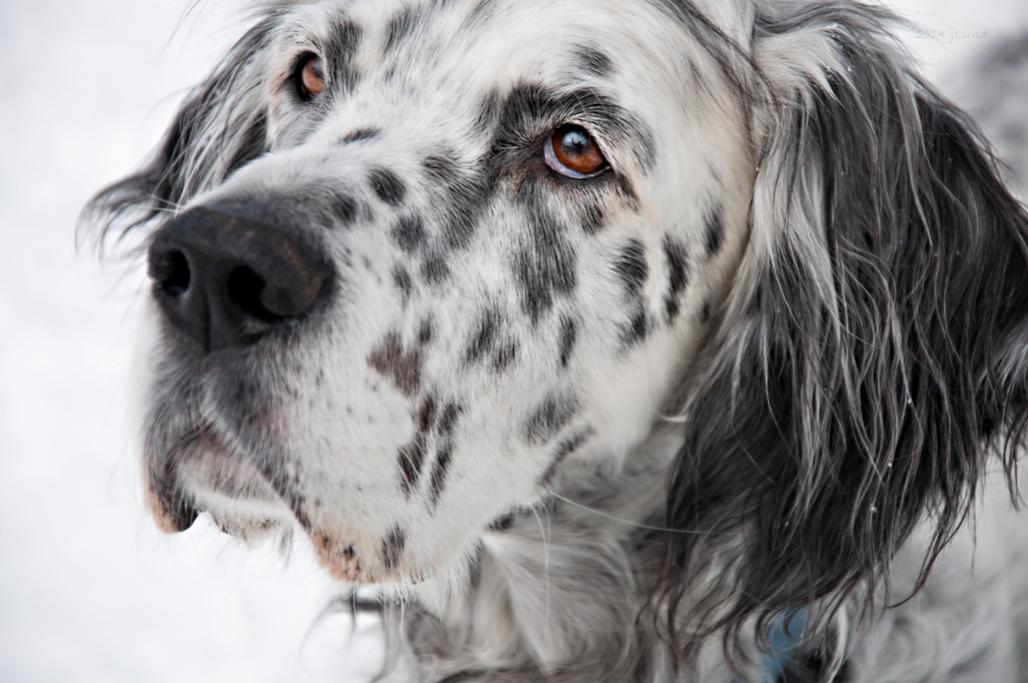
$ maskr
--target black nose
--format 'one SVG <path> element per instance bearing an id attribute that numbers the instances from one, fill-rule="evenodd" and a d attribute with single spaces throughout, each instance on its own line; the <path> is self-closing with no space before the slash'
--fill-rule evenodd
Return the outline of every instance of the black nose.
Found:
<path id="1" fill-rule="evenodd" d="M 154 283 L 154 296 L 167 319 L 208 351 L 250 345 L 271 331 L 288 328 L 312 310 L 325 293 L 333 271 L 324 255 L 300 230 L 283 225 L 280 221 L 266 222 L 232 211 L 209 207 L 188 210 L 159 231 L 149 249 L 149 274 Z"/>

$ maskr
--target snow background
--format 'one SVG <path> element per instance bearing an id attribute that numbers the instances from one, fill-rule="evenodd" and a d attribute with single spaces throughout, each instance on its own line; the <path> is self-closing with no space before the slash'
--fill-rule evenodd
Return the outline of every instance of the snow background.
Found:
<path id="1" fill-rule="evenodd" d="M 98 263 L 87 250 L 76 254 L 73 231 L 79 209 L 95 189 L 133 169 L 159 138 L 186 88 L 200 79 L 239 33 L 238 2 L 206 2 L 189 13 L 190 0 L 2 0 L 0 7 L 0 439 L 0 683 L 88 681 L 133 682 L 237 682 L 368 681 L 381 655 L 372 624 L 365 624 L 352 642 L 348 616 L 318 617 L 338 591 L 317 569 L 307 548 L 298 546 L 286 564 L 272 549 L 246 550 L 202 521 L 181 537 L 162 537 L 143 511 L 131 426 L 132 346 L 144 284 L 141 269 Z M 911 48 L 935 78 L 951 72 L 970 52 L 1028 25 L 1028 4 L 1020 0 L 901 0 L 891 3 L 926 29 L 906 36 Z"/>

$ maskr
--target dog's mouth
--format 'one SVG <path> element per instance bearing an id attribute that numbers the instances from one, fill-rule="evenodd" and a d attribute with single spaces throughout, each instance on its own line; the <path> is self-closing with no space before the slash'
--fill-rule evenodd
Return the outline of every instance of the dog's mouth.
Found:
<path id="1" fill-rule="evenodd" d="M 148 468 L 146 486 L 150 511 L 160 528 L 167 533 L 179 533 L 190 529 L 202 513 L 206 513 L 221 530 L 231 535 L 249 540 L 297 522 L 309 532 L 310 525 L 299 504 L 300 496 L 279 476 L 266 467 L 261 467 L 223 437 L 209 424 L 204 424 L 174 440 L 171 446 L 157 458 L 147 458 L 161 465 Z"/>
<path id="2" fill-rule="evenodd" d="M 279 535 L 281 539 L 291 539 L 297 527 L 309 538 L 314 552 L 325 569 L 336 579 L 354 584 L 371 585 L 386 582 L 416 583 L 425 577 L 412 566 L 402 566 L 399 557 L 405 538 L 396 531 L 377 542 L 372 532 L 344 523 L 333 524 L 327 519 L 312 520 L 303 507 L 308 503 L 296 480 L 287 476 L 282 466 L 262 465 L 262 460 L 224 436 L 211 424 L 206 423 L 173 440 L 170 448 L 164 448 L 157 458 L 148 457 L 146 461 L 162 465 L 147 468 L 146 492 L 150 511 L 160 528 L 167 533 L 181 533 L 191 528 L 201 515 L 206 515 L 223 532 L 248 543 Z M 379 553 L 371 549 L 382 547 Z"/>

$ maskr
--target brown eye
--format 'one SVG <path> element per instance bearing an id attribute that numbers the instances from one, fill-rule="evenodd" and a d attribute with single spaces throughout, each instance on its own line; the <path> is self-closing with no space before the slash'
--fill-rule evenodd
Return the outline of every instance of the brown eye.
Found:
<path id="1" fill-rule="evenodd" d="M 593 138 L 584 128 L 576 125 L 567 125 L 556 129 L 546 143 L 545 152 L 546 163 L 555 171 L 570 178 L 583 179 L 598 176 L 609 168 L 609 164 Z"/>
<path id="2" fill-rule="evenodd" d="M 322 59 L 315 54 L 309 53 L 302 58 L 298 63 L 294 77 L 295 86 L 298 94 L 303 101 L 310 101 L 328 89 Z"/>

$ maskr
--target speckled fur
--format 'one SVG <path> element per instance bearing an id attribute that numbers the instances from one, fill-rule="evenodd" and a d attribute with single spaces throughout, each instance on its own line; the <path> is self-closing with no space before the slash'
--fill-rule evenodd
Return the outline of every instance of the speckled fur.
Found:
<path id="1" fill-rule="evenodd" d="M 1024 637 L 1026 523 L 1010 507 L 1008 490 L 1028 417 L 1028 218 L 1003 185 L 975 125 L 916 75 L 888 32 L 893 16 L 857 2 L 629 0 L 282 0 L 255 5 L 252 27 L 187 101 L 152 164 L 101 194 L 90 209 L 106 229 L 149 237 L 189 208 L 233 201 L 299 224 L 334 265 L 336 287 L 322 310 L 244 350 L 204 354 L 154 310 L 149 321 L 150 378 L 143 459 L 153 513 L 168 530 L 202 510 L 238 536 L 300 526 L 333 576 L 363 589 L 353 604 L 382 611 L 392 656 L 385 675 L 397 680 L 441 681 L 763 681 L 767 630 L 786 613 L 804 607 L 812 616 L 788 679 L 883 683 L 1025 681 L 1014 640 Z M 595 180 L 571 181 L 546 168 L 541 149 L 551 130 L 570 121 L 593 132 L 613 168 Z M 324 56 L 329 90 L 311 103 L 297 99 L 291 76 L 306 52 Z"/>

